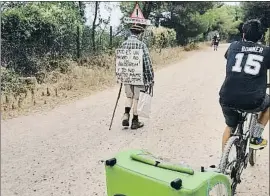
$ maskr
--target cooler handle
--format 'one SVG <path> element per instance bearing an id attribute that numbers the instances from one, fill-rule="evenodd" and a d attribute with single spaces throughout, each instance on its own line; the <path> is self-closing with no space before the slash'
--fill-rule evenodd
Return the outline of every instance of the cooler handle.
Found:
<path id="1" fill-rule="evenodd" d="M 182 167 L 181 166 L 165 164 L 158 161 L 152 160 L 141 156 L 136 154 L 132 154 L 131 157 L 134 160 L 151 165 L 161 168 L 170 170 L 179 172 L 184 173 L 191 175 L 195 174 L 194 173 L 194 170 L 190 168 Z"/>

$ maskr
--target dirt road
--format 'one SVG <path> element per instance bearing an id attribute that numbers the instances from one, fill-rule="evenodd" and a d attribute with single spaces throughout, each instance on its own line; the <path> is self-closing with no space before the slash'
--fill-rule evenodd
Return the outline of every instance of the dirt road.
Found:
<path id="1" fill-rule="evenodd" d="M 16 118 L 2 122 L 1 148 L 2 162 L 1 174 L 2 180 L 1 192 L 3 196 L 54 196 L 105 196 L 106 192 L 105 184 L 104 165 L 101 160 L 110 158 L 116 153 L 121 150 L 133 148 L 144 148 L 157 155 L 169 158 L 175 161 L 184 162 L 196 168 L 217 163 L 221 153 L 221 138 L 224 126 L 223 118 L 218 101 L 218 92 L 224 77 L 225 67 L 224 53 L 228 45 L 222 45 L 216 53 L 210 49 L 194 53 L 186 59 L 176 64 L 163 69 L 156 73 L 152 116 L 150 120 L 143 119 L 146 125 L 142 130 L 122 130 L 120 125 L 124 106 L 124 94 L 123 92 L 111 132 L 108 128 L 118 89 L 118 87 L 97 94 L 68 105 L 61 106 L 49 112 Z M 257 165 L 244 171 L 244 181 L 239 188 L 239 196 L 269 196 L 269 152 L 268 148 L 260 152 Z M 267 139 L 269 134 L 265 133 Z"/>

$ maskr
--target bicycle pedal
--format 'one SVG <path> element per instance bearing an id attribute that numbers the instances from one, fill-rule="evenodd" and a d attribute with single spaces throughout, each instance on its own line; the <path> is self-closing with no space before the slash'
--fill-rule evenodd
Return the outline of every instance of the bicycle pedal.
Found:
<path id="1" fill-rule="evenodd" d="M 251 146 L 249 147 L 253 150 L 262 150 L 266 147 L 262 146 L 264 147 L 257 147 Z"/>

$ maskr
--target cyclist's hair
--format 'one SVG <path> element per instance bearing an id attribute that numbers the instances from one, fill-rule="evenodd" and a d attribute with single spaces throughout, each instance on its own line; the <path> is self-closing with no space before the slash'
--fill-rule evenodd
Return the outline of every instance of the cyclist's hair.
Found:
<path id="1" fill-rule="evenodd" d="M 248 40 L 246 41 L 251 41 L 255 42 L 259 41 L 262 37 L 263 34 L 261 22 L 260 21 L 256 19 L 251 19 L 253 20 L 249 20 L 244 23 L 242 28 L 244 35 L 244 39 Z"/>

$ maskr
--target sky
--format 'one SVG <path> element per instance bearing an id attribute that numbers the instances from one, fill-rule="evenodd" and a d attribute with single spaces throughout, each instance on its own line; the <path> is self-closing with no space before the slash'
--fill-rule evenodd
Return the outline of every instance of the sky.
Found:
<path id="1" fill-rule="evenodd" d="M 104 5 L 104 3 L 110 3 L 110 6 L 113 8 L 111 12 L 111 16 L 110 25 L 114 27 L 115 28 L 120 25 L 120 20 L 123 15 L 121 11 L 119 5 L 118 7 L 119 2 L 101 2 L 100 7 L 101 17 L 106 19 L 108 18 L 110 14 L 106 9 Z M 86 8 L 86 16 L 87 20 L 86 24 L 89 25 L 93 20 L 93 11 L 92 6 L 87 5 Z"/>
<path id="2" fill-rule="evenodd" d="M 119 5 L 118 7 L 119 2 L 101 2 L 100 7 L 101 17 L 106 19 L 107 18 L 108 18 L 110 14 L 106 9 L 105 6 L 104 8 L 105 3 L 110 3 L 110 6 L 113 7 L 111 14 L 111 16 L 110 25 L 113 26 L 113 29 L 117 29 L 115 28 L 120 25 L 120 20 L 123 15 L 121 12 Z M 93 3 L 91 6 L 89 5 L 86 6 L 86 16 L 87 20 L 86 24 L 89 25 L 90 25 L 93 20 Z M 238 5 L 241 3 L 239 2 L 235 2 L 229 1 L 231 2 L 224 2 L 225 4 L 230 5 Z"/>

